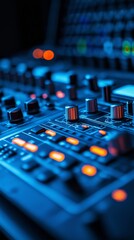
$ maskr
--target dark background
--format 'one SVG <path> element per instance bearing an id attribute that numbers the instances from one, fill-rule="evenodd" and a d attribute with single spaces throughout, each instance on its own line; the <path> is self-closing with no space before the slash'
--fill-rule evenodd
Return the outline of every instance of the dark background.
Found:
<path id="1" fill-rule="evenodd" d="M 12 55 L 23 50 L 27 50 L 28 48 L 33 46 L 37 44 L 42 44 L 45 40 L 47 29 L 48 16 L 51 0 L 32 0 L 32 4 L 31 5 L 31 1 L 25 0 L 3 0 L 5 1 L 0 1 L 0 58 L 3 57 L 7 57 Z"/>

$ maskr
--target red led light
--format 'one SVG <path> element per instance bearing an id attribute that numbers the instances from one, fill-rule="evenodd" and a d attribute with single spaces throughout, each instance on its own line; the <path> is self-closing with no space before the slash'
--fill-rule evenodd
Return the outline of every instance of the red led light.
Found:
<path id="1" fill-rule="evenodd" d="M 48 98 L 48 94 L 44 93 L 43 92 L 42 97 L 43 99 L 47 99 Z"/>
<path id="2" fill-rule="evenodd" d="M 56 94 L 57 97 L 60 98 L 64 98 L 65 97 L 65 93 L 61 91 L 57 91 Z"/>
<path id="3" fill-rule="evenodd" d="M 31 100 L 32 99 L 35 99 L 36 97 L 36 93 L 35 95 L 34 93 L 30 95 Z"/>

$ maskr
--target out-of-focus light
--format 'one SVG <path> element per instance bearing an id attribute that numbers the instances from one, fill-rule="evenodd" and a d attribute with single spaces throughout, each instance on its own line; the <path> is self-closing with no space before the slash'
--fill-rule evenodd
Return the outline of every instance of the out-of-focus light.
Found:
<path id="1" fill-rule="evenodd" d="M 100 135 L 104 136 L 108 133 L 107 132 L 101 129 L 102 130 L 99 130 Z"/>
<path id="2" fill-rule="evenodd" d="M 65 93 L 61 91 L 57 91 L 56 94 L 57 97 L 60 98 L 64 98 L 65 97 Z"/>
<path id="3" fill-rule="evenodd" d="M 43 57 L 43 50 L 42 50 L 38 48 L 36 49 L 34 49 L 33 53 L 32 53 L 34 58 L 37 59 L 39 59 Z"/>
<path id="4" fill-rule="evenodd" d="M 97 146 L 92 146 L 89 148 L 90 152 L 91 152 L 101 157 L 106 157 L 108 153 L 107 150 L 101 147 Z"/>
<path id="5" fill-rule="evenodd" d="M 122 190 L 123 189 L 118 189 L 112 192 L 112 197 L 115 201 L 120 202 L 125 201 L 127 199 L 127 195 L 126 191 Z"/>
<path id="6" fill-rule="evenodd" d="M 46 134 L 51 136 L 53 136 L 51 137 L 56 136 L 56 132 L 52 130 L 49 130 L 49 129 L 45 131 Z"/>
<path id="7" fill-rule="evenodd" d="M 36 97 L 36 93 L 35 95 L 34 93 L 30 95 L 31 100 L 32 99 L 35 99 Z"/>
<path id="8" fill-rule="evenodd" d="M 97 171 L 96 167 L 89 165 L 84 165 L 81 170 L 83 174 L 91 177 L 96 175 Z"/>
<path id="9" fill-rule="evenodd" d="M 48 94 L 47 93 L 43 93 L 42 96 L 43 99 L 47 99 L 48 98 Z"/>
<path id="10" fill-rule="evenodd" d="M 80 54 L 86 54 L 87 50 L 87 43 L 86 39 L 79 39 L 77 43 L 77 52 Z"/>
<path id="11" fill-rule="evenodd" d="M 34 152 L 38 151 L 38 146 L 34 144 L 28 143 L 26 143 L 23 147 L 27 150 L 31 152 Z"/>
<path id="12" fill-rule="evenodd" d="M 67 139 L 66 137 L 66 142 L 67 142 L 73 145 L 78 145 L 79 144 L 79 140 L 75 138 L 69 137 Z"/>
<path id="13" fill-rule="evenodd" d="M 25 141 L 22 139 L 18 138 L 14 138 L 12 141 L 12 143 L 13 143 L 21 147 L 25 145 L 26 141 Z"/>
<path id="14" fill-rule="evenodd" d="M 49 153 L 49 157 L 54 160 L 58 162 L 62 162 L 65 158 L 65 155 L 63 153 L 55 151 L 52 151 Z"/>
<path id="15" fill-rule="evenodd" d="M 128 55 L 131 53 L 131 43 L 128 41 L 124 41 L 122 46 L 122 50 L 123 54 L 127 56 Z"/>
<path id="16" fill-rule="evenodd" d="M 134 57 L 134 41 L 132 44 L 132 54 Z"/>
<path id="17" fill-rule="evenodd" d="M 118 156 L 119 152 L 117 148 L 111 146 L 110 145 L 108 149 L 110 154 L 114 156 Z"/>
<path id="18" fill-rule="evenodd" d="M 51 50 L 45 50 L 43 54 L 43 58 L 48 61 L 52 60 L 54 57 L 54 52 Z"/>

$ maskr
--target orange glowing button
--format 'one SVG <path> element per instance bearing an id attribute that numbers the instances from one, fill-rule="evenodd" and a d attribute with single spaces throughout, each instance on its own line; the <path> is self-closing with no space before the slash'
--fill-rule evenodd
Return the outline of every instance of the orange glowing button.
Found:
<path id="1" fill-rule="evenodd" d="M 83 174 L 84 174 L 91 177 L 96 175 L 97 171 L 96 167 L 89 165 L 84 165 L 81 170 Z"/>
<path id="2" fill-rule="evenodd" d="M 43 50 L 42 50 L 38 48 L 33 51 L 33 56 L 35 59 L 39 59 L 43 57 Z"/>
<path id="3" fill-rule="evenodd" d="M 57 91 L 56 94 L 57 97 L 60 98 L 64 98 L 65 97 L 65 93 L 61 91 Z"/>
<path id="4" fill-rule="evenodd" d="M 82 128 L 87 129 L 89 128 L 89 126 L 84 124 L 82 124 Z"/>
<path id="5" fill-rule="evenodd" d="M 126 191 L 119 189 L 116 190 L 112 192 L 112 197 L 115 201 L 120 202 L 125 201 L 127 199 L 127 195 Z"/>
<path id="6" fill-rule="evenodd" d="M 101 157 L 106 157 L 108 153 L 107 150 L 101 147 L 97 146 L 92 146 L 89 148 L 90 152 L 91 152 Z"/>
<path id="7" fill-rule="evenodd" d="M 104 136 L 108 133 L 107 132 L 103 130 L 99 130 L 99 133 L 103 136 Z"/>
<path id="8" fill-rule="evenodd" d="M 12 141 L 12 143 L 17 144 L 15 145 L 21 146 L 21 147 L 25 145 L 26 142 L 22 139 L 18 138 L 14 138 Z"/>
<path id="9" fill-rule="evenodd" d="M 54 160 L 58 162 L 62 162 L 65 158 L 65 155 L 63 153 L 55 151 L 52 151 L 49 153 L 49 157 Z"/>
<path id="10" fill-rule="evenodd" d="M 36 152 L 38 150 L 38 146 L 34 144 L 28 143 L 27 142 L 24 146 L 25 149 L 31 152 Z"/>
<path id="11" fill-rule="evenodd" d="M 73 145 L 78 145 L 79 144 L 79 140 L 75 138 L 69 137 L 67 139 L 66 137 L 66 142 L 67 142 Z"/>
<path id="12" fill-rule="evenodd" d="M 54 57 L 54 52 L 51 50 L 46 50 L 45 52 L 44 50 L 43 57 L 44 59 L 49 61 L 53 59 Z"/>
<path id="13" fill-rule="evenodd" d="M 55 136 L 56 134 L 56 132 L 52 130 L 49 130 L 49 129 L 45 131 L 46 134 L 51 136 Z"/>

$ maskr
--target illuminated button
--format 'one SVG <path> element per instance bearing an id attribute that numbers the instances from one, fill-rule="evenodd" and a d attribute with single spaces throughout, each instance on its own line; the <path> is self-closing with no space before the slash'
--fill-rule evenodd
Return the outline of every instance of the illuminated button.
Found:
<path id="1" fill-rule="evenodd" d="M 56 136 L 56 132 L 52 130 L 49 130 L 49 129 L 45 131 L 46 134 L 52 136 Z"/>
<path id="2" fill-rule="evenodd" d="M 77 129 L 82 130 L 80 131 L 84 131 L 90 128 L 89 127 L 89 126 L 85 124 L 81 124 L 83 125 L 79 125 Z"/>
<path id="3" fill-rule="evenodd" d="M 18 138 L 14 138 L 12 141 L 12 143 L 17 144 L 15 145 L 21 146 L 21 147 L 25 145 L 26 142 L 22 139 Z"/>
<path id="4" fill-rule="evenodd" d="M 84 124 L 82 125 L 81 125 L 84 130 L 88 129 L 89 127 L 90 126 Z"/>
<path id="5" fill-rule="evenodd" d="M 95 154 L 101 157 L 106 157 L 108 153 L 107 150 L 98 146 L 92 146 L 89 148 L 90 152 L 93 152 L 91 153 Z"/>
<path id="6" fill-rule="evenodd" d="M 127 195 L 126 191 L 119 189 L 116 190 L 112 192 L 112 197 L 115 201 L 120 202 L 125 201 L 127 199 Z"/>
<path id="7" fill-rule="evenodd" d="M 91 177 L 96 175 L 97 171 L 96 167 L 89 165 L 84 165 L 81 170 L 83 174 L 84 174 Z"/>
<path id="8" fill-rule="evenodd" d="M 108 133 L 107 132 L 103 130 L 99 130 L 99 134 L 102 136 L 104 136 Z"/>
<path id="9" fill-rule="evenodd" d="M 27 142 L 24 146 L 25 149 L 31 152 L 36 152 L 38 150 L 38 146 L 34 144 L 28 143 Z"/>
<path id="10" fill-rule="evenodd" d="M 67 139 L 66 137 L 66 142 L 67 142 L 73 145 L 78 145 L 79 144 L 79 140 L 75 138 L 69 137 Z"/>
<path id="11" fill-rule="evenodd" d="M 62 162 L 65 158 L 65 155 L 63 153 L 55 151 L 52 151 L 49 153 L 49 157 L 54 160 L 58 162 Z"/>

